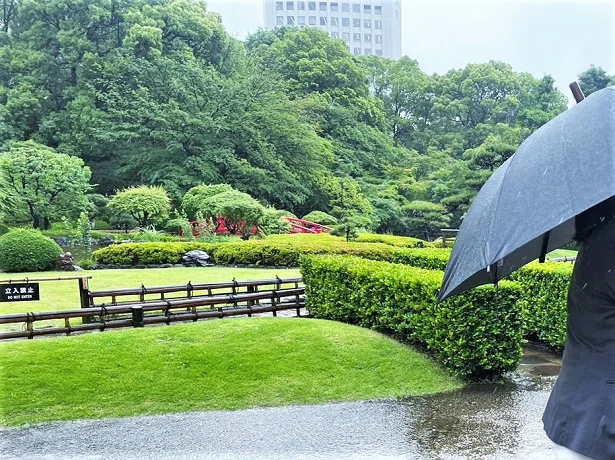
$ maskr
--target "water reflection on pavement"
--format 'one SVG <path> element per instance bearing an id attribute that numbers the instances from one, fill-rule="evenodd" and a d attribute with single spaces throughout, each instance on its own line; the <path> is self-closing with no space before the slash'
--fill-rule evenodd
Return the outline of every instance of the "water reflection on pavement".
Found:
<path id="1" fill-rule="evenodd" d="M 457 392 L 402 401 L 387 401 L 262 409 L 227 412 L 212 412 L 47 424 L 34 427 L 0 430 L 0 458 L 5 459 L 182 459 L 229 459 L 248 458 L 287 459 L 426 459 L 430 460 L 485 459 L 551 459 L 551 447 L 542 429 L 541 416 L 558 370 L 557 357 L 533 348 L 526 352 L 520 371 L 513 374 L 506 383 L 476 385 Z"/>

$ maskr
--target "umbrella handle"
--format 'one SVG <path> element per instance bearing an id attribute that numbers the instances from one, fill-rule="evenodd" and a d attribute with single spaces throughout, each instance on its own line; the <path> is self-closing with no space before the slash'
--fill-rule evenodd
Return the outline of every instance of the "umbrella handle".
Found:
<path id="1" fill-rule="evenodd" d="M 577 81 L 572 82 L 568 85 L 572 92 L 576 102 L 579 103 L 586 98 L 585 97 L 585 96 L 579 85 Z"/>

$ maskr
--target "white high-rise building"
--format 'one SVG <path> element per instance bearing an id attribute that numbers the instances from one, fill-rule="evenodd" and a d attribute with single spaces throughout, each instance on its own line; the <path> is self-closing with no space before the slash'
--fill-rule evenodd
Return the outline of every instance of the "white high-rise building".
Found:
<path id="1" fill-rule="evenodd" d="M 265 28 L 270 29 L 280 26 L 308 26 L 317 27 L 326 32 L 334 39 L 341 39 L 345 41 L 350 52 L 356 55 L 378 55 L 394 59 L 401 58 L 401 0 L 310 1 L 296 0 L 265 0 Z"/>

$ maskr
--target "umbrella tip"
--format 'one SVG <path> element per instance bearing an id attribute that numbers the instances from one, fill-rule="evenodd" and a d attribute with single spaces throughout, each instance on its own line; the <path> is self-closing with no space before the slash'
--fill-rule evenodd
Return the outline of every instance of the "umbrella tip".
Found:
<path id="1" fill-rule="evenodd" d="M 585 96 L 579 85 L 577 81 L 575 81 L 571 83 L 570 82 L 569 87 L 571 90 L 576 102 L 579 103 L 586 98 L 585 97 Z"/>

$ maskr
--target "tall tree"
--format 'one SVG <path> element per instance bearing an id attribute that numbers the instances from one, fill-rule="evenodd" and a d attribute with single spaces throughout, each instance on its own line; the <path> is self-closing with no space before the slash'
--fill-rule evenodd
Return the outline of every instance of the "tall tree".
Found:
<path id="1" fill-rule="evenodd" d="M 0 153 L 0 189 L 17 203 L 9 210 L 13 216 L 19 218 L 21 214 L 25 213 L 35 228 L 48 228 L 52 217 L 57 218 L 61 216 L 74 217 L 87 209 L 86 193 L 90 190 L 90 169 L 86 167 L 81 159 L 55 152 L 54 150 L 31 141 L 11 143 L 7 151 Z"/>
<path id="2" fill-rule="evenodd" d="M 607 87 L 607 86 L 615 84 L 615 76 L 608 75 L 606 71 L 602 67 L 596 66 L 592 64 L 588 69 L 581 73 L 578 77 L 579 84 L 583 92 L 587 96 L 599 90 Z"/>

